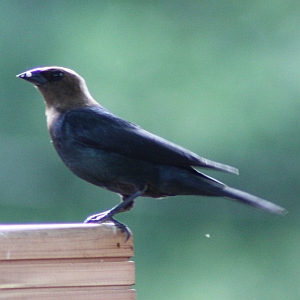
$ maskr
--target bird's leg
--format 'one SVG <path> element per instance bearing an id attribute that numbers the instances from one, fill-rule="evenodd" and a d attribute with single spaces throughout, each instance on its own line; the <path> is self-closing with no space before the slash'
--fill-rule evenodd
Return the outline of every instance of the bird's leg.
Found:
<path id="1" fill-rule="evenodd" d="M 137 192 L 129 196 L 125 197 L 123 197 L 123 201 L 119 204 L 115 206 L 111 209 L 88 217 L 84 222 L 85 223 L 102 223 L 106 221 L 110 221 L 114 223 L 121 231 L 126 233 L 127 237 L 126 236 L 126 241 L 129 239 L 130 235 L 130 231 L 127 226 L 114 219 L 113 216 L 118 213 L 128 210 L 132 207 L 134 199 L 142 195 L 144 192 L 146 188 L 145 189 L 141 191 L 137 191 Z"/>
<path id="2" fill-rule="evenodd" d="M 132 206 L 133 200 L 139 196 L 142 195 L 143 191 L 137 191 L 137 192 L 125 198 L 123 198 L 123 201 L 119 204 L 115 206 L 111 209 L 91 216 L 87 218 L 84 222 L 85 223 L 101 223 L 109 219 L 110 220 L 115 214 L 128 210 L 128 207 Z"/>

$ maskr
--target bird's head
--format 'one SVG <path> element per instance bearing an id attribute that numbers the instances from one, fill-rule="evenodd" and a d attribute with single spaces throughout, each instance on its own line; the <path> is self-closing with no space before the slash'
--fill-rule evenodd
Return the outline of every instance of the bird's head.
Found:
<path id="1" fill-rule="evenodd" d="M 84 107 L 97 104 L 90 94 L 83 78 L 73 71 L 73 70 L 61 67 L 51 66 L 53 67 L 46 67 L 31 69 L 16 76 L 34 84 L 42 94 L 46 104 L 47 108 L 54 108 L 58 110 L 63 111 L 74 108 Z"/>

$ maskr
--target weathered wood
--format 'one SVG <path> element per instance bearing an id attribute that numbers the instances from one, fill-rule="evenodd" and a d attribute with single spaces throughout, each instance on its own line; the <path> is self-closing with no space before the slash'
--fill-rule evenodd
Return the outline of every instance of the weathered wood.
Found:
<path id="1" fill-rule="evenodd" d="M 45 300 L 101 300 L 132 300 L 136 299 L 134 290 L 114 289 L 110 290 L 108 289 L 94 288 L 87 287 L 89 288 L 64 289 L 66 288 L 61 289 L 57 288 L 53 289 L 52 288 L 44 289 L 34 289 L 14 290 L 0 291 L 0 299 L 7 300 L 30 300 L 34 299 Z"/>
<path id="2" fill-rule="evenodd" d="M 133 255 L 132 242 L 131 238 L 124 244 L 126 235 L 119 230 L 111 223 L 98 224 L 52 224 L 22 225 L 4 225 L 0 226 L 0 260 L 26 259 L 59 258 L 96 257 L 119 257 L 128 258 Z"/>
<path id="3" fill-rule="evenodd" d="M 121 300 L 135 300 L 135 291 L 131 288 L 134 283 L 134 263 L 128 260 L 133 254 L 132 238 L 125 242 L 126 236 L 111 223 L 99 224 L 49 224 L 27 225 L 0 225 L 0 299 L 18 299 L 23 300 L 36 299 L 51 300 L 55 299 L 72 300 L 112 299 Z"/>

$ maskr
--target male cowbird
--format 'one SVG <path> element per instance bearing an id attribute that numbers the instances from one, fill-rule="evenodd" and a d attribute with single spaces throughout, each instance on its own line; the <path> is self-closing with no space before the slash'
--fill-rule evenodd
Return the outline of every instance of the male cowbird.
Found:
<path id="1" fill-rule="evenodd" d="M 60 67 L 44 67 L 30 70 L 16 76 L 35 85 L 44 98 L 46 109 L 47 125 L 54 147 L 64 163 L 75 175 L 88 182 L 121 195 L 123 202 L 109 210 L 89 217 L 85 222 L 94 222 L 99 223 L 110 220 L 129 235 L 127 227 L 117 221 L 112 217 L 117 213 L 130 210 L 134 203 L 134 199 L 140 196 L 157 198 L 180 195 L 199 195 L 231 198 L 274 214 L 285 214 L 285 209 L 268 201 L 239 190 L 230 187 L 198 171 L 194 167 L 214 169 L 237 174 L 238 170 L 232 167 L 205 159 L 185 149 L 146 131 L 134 124 L 117 117 L 96 102 L 90 94 L 83 78 L 72 70 Z"/>

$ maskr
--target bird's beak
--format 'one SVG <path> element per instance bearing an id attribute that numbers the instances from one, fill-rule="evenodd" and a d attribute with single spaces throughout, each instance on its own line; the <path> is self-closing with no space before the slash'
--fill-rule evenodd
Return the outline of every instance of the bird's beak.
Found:
<path id="1" fill-rule="evenodd" d="M 48 82 L 46 78 L 41 74 L 41 70 L 39 69 L 35 69 L 33 70 L 27 71 L 23 73 L 17 75 L 16 77 L 21 78 L 33 84 L 39 86 L 37 85 L 42 85 Z"/>

